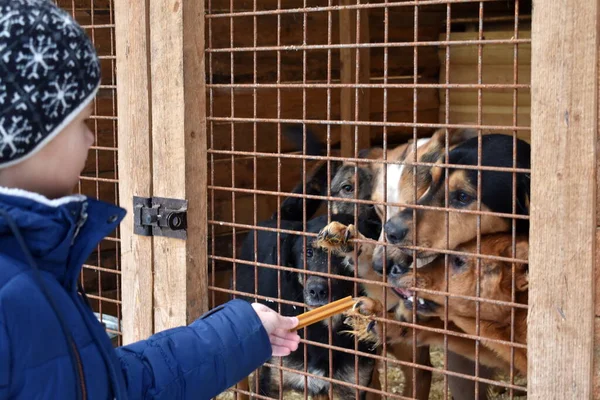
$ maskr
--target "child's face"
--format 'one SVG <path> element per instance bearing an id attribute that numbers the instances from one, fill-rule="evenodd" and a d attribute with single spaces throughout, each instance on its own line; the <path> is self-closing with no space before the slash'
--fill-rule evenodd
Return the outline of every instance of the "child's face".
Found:
<path id="1" fill-rule="evenodd" d="M 18 188 L 41 194 L 51 199 L 71 194 L 79 179 L 80 174 L 85 166 L 89 149 L 94 141 L 94 136 L 86 124 L 86 120 L 90 117 L 92 110 L 91 103 L 60 133 L 36 154 L 24 161 L 0 171 L 0 185 L 9 187 Z"/>

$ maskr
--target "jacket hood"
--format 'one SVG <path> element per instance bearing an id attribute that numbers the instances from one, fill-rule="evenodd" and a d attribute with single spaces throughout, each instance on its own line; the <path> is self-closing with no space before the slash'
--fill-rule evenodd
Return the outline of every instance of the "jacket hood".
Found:
<path id="1" fill-rule="evenodd" d="M 27 246 L 40 270 L 50 272 L 64 285 L 74 288 L 81 266 L 101 240 L 115 229 L 126 213 L 123 209 L 100 201 L 77 195 L 50 200 L 38 194 L 21 190 L 0 187 L 0 208 L 4 209 L 12 219 L 23 237 Z M 6 218 L 0 216 L 0 252 L 16 260 L 25 261 L 25 256 L 16 239 Z"/>

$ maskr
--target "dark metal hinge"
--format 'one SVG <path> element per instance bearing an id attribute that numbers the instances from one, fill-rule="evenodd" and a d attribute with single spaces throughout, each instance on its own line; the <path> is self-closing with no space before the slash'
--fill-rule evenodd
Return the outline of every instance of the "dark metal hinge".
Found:
<path id="1" fill-rule="evenodd" d="M 186 200 L 155 197 L 149 198 L 134 196 L 133 206 L 134 222 L 134 234 L 145 236 L 162 236 L 183 239 L 187 239 L 187 213 L 188 201 Z"/>

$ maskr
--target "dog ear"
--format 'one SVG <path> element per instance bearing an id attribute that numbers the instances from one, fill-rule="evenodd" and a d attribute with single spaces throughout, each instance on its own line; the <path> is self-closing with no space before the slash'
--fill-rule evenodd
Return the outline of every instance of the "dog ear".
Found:
<path id="1" fill-rule="evenodd" d="M 358 156 L 359 159 L 370 160 L 377 160 L 383 158 L 383 149 L 379 147 L 374 147 L 367 149 L 363 149 L 359 151 Z M 373 173 L 380 167 L 377 163 L 367 162 L 359 162 L 357 166 L 367 169 Z"/>
<path id="2" fill-rule="evenodd" d="M 459 128 L 457 129 L 452 129 L 449 133 L 449 147 L 455 146 L 463 142 L 478 136 L 477 130 L 469 128 Z"/>
<path id="3" fill-rule="evenodd" d="M 508 239 L 508 243 L 501 255 L 508 258 L 513 258 L 520 260 L 528 260 L 529 250 L 528 239 L 523 237 L 517 239 L 515 246 L 515 253 L 513 257 L 512 246 L 512 241 Z M 515 286 L 517 291 L 526 291 L 528 288 L 528 263 L 518 262 L 515 266 L 516 273 L 515 280 Z M 509 270 L 512 270 L 512 263 L 507 263 Z"/>
<path id="4" fill-rule="evenodd" d="M 283 267 L 287 267 L 296 268 L 296 263 L 294 255 L 294 247 L 296 235 L 289 234 L 285 233 L 280 233 L 280 255 L 279 264 Z M 282 275 L 283 279 L 290 281 L 290 280 L 294 279 L 294 272 L 287 270 L 283 270 Z M 274 265 L 277 265 L 277 247 L 273 248 L 272 259 L 271 263 Z"/>
<path id="5" fill-rule="evenodd" d="M 372 147 L 372 148 L 360 150 L 358 154 L 358 158 L 363 159 L 371 159 L 371 160 L 375 159 L 382 158 L 383 154 L 383 149 L 379 147 Z"/>
<path id="6" fill-rule="evenodd" d="M 517 213 L 524 215 L 529 215 L 530 205 L 530 174 L 526 173 L 520 173 L 522 174 L 517 174 L 518 178 L 517 179 Z"/>
<path id="7" fill-rule="evenodd" d="M 519 291 L 524 291 L 528 289 L 528 263 L 520 263 L 516 266 L 517 271 L 516 282 L 516 289 Z M 529 252 L 529 247 L 527 239 L 522 239 L 516 243 L 516 258 L 524 260 L 528 260 Z"/>
<path id="8" fill-rule="evenodd" d="M 472 138 L 477 137 L 477 132 L 475 129 L 467 128 L 459 128 L 457 129 L 448 129 L 448 144 L 449 148 L 453 147 L 463 142 Z M 437 130 L 432 136 L 432 140 L 433 139 L 438 142 L 440 148 L 443 149 L 445 148 L 446 138 L 446 129 L 442 129 Z"/>

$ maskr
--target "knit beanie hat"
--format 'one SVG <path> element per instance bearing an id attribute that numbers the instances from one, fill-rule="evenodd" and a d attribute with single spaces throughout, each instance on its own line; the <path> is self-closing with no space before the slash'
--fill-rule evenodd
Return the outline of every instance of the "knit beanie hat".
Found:
<path id="1" fill-rule="evenodd" d="M 100 64 L 94 47 L 87 35 L 71 16 L 48 0 L 0 0 L 0 168 L 16 164 L 33 155 L 57 135 L 94 99 L 100 84 Z"/>

